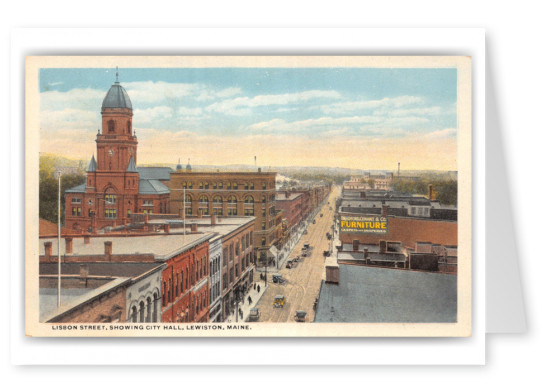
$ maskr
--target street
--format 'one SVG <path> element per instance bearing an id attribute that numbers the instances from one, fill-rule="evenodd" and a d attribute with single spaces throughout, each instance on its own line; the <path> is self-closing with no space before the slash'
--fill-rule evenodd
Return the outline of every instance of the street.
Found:
<path id="1" fill-rule="evenodd" d="M 294 317 L 297 310 L 307 311 L 306 322 L 313 322 L 314 318 L 313 303 L 318 296 L 324 271 L 324 259 L 323 252 L 329 249 L 331 242 L 326 236 L 327 231 L 332 233 L 331 227 L 335 210 L 335 201 L 339 191 L 339 187 L 334 187 L 321 209 L 314 218 L 316 223 L 311 223 L 307 228 L 308 233 L 303 235 L 288 257 L 289 260 L 301 255 L 301 250 L 304 244 L 308 242 L 312 250 L 311 254 L 303 260 L 296 263 L 294 267 L 289 269 L 283 264 L 279 272 L 287 282 L 283 284 L 272 283 L 273 272 L 268 274 L 268 286 L 262 297 L 256 305 L 260 312 L 260 322 L 294 322 Z M 284 295 L 286 301 L 283 308 L 273 308 L 273 300 L 276 295 Z M 257 281 L 258 284 L 264 285 L 264 281 Z"/>

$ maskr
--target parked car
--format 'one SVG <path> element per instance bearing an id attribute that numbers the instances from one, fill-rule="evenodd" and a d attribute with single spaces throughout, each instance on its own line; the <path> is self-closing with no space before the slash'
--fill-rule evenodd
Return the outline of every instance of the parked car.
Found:
<path id="1" fill-rule="evenodd" d="M 273 274 L 272 277 L 272 282 L 275 283 L 281 284 L 285 283 L 285 278 L 284 280 L 281 274 Z"/>
<path id="2" fill-rule="evenodd" d="M 258 321 L 260 317 L 260 312 L 257 307 L 252 307 L 254 308 L 251 308 L 247 321 L 252 322 Z"/>

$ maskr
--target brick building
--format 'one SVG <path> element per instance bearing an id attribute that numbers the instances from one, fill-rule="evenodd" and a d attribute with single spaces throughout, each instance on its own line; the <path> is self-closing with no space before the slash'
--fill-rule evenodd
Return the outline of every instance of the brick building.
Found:
<path id="1" fill-rule="evenodd" d="M 275 181 L 276 173 L 272 172 L 245 172 L 193 172 L 189 163 L 185 170 L 180 169 L 170 174 L 170 213 L 182 216 L 184 191 L 186 195 L 186 217 L 221 216 L 227 217 L 238 216 L 256 216 L 253 239 L 254 253 L 254 258 L 262 263 L 269 258 L 269 248 L 280 244 L 282 233 L 282 224 L 283 212 L 277 209 L 275 201 L 276 195 Z"/>
<path id="2" fill-rule="evenodd" d="M 161 274 L 165 264 L 158 262 L 153 254 L 131 244 L 131 238 L 119 237 L 87 237 L 65 237 L 62 242 L 61 263 L 62 307 L 57 309 L 58 259 L 57 240 L 49 238 L 40 238 L 39 266 L 40 306 L 41 322 L 160 322 Z M 137 255 L 133 252 L 142 250 Z"/>
<path id="3" fill-rule="evenodd" d="M 74 230 L 83 232 L 105 227 L 123 225 L 127 223 L 131 213 L 168 213 L 169 190 L 165 183 L 168 181 L 168 168 L 153 168 L 145 170 L 137 167 L 138 140 L 132 126 L 133 108 L 126 90 L 119 84 L 117 75 L 117 80 L 108 91 L 101 106 L 102 128 L 96 136 L 97 162 L 93 155 L 87 170 L 86 182 L 65 192 L 65 226 Z"/>
<path id="4" fill-rule="evenodd" d="M 301 193 L 292 192 L 287 190 L 288 191 L 278 191 L 276 195 L 276 208 L 283 211 L 283 216 L 287 222 L 287 228 L 290 229 L 297 224 L 304 218 L 308 215 L 303 213 L 303 205 L 302 200 L 303 194 Z"/>

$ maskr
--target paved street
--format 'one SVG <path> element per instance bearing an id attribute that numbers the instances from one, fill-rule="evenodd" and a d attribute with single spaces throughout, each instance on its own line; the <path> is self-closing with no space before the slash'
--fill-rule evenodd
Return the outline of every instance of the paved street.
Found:
<path id="1" fill-rule="evenodd" d="M 319 213 L 315 216 L 316 224 L 310 224 L 307 228 L 308 233 L 303 235 L 288 257 L 290 259 L 299 256 L 304 243 L 309 243 L 313 250 L 310 256 L 299 262 L 291 269 L 286 269 L 284 263 L 279 272 L 287 282 L 283 284 L 273 284 L 272 279 L 273 272 L 268 272 L 268 287 L 256 305 L 260 309 L 260 322 L 294 322 L 294 315 L 297 310 L 307 310 L 306 322 L 313 322 L 314 316 L 313 304 L 319 293 L 322 279 L 324 275 L 324 260 L 323 251 L 328 250 L 332 242 L 326 238 L 326 233 L 331 231 L 335 207 L 335 200 L 340 188 L 334 187 Z M 286 301 L 284 308 L 274 308 L 272 303 L 275 295 L 285 295 Z"/>

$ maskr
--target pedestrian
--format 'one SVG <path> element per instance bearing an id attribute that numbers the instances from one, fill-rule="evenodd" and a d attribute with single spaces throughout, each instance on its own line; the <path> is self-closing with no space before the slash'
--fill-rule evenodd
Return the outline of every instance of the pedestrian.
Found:
<path id="1" fill-rule="evenodd" d="M 254 284 L 254 290 L 256 290 L 256 281 Z"/>
<path id="2" fill-rule="evenodd" d="M 259 294 L 260 290 L 260 285 L 258 285 L 257 287 L 257 291 Z"/>
<path id="3" fill-rule="evenodd" d="M 250 296 L 248 296 L 248 302 L 250 306 L 252 304 L 252 300 Z"/>

